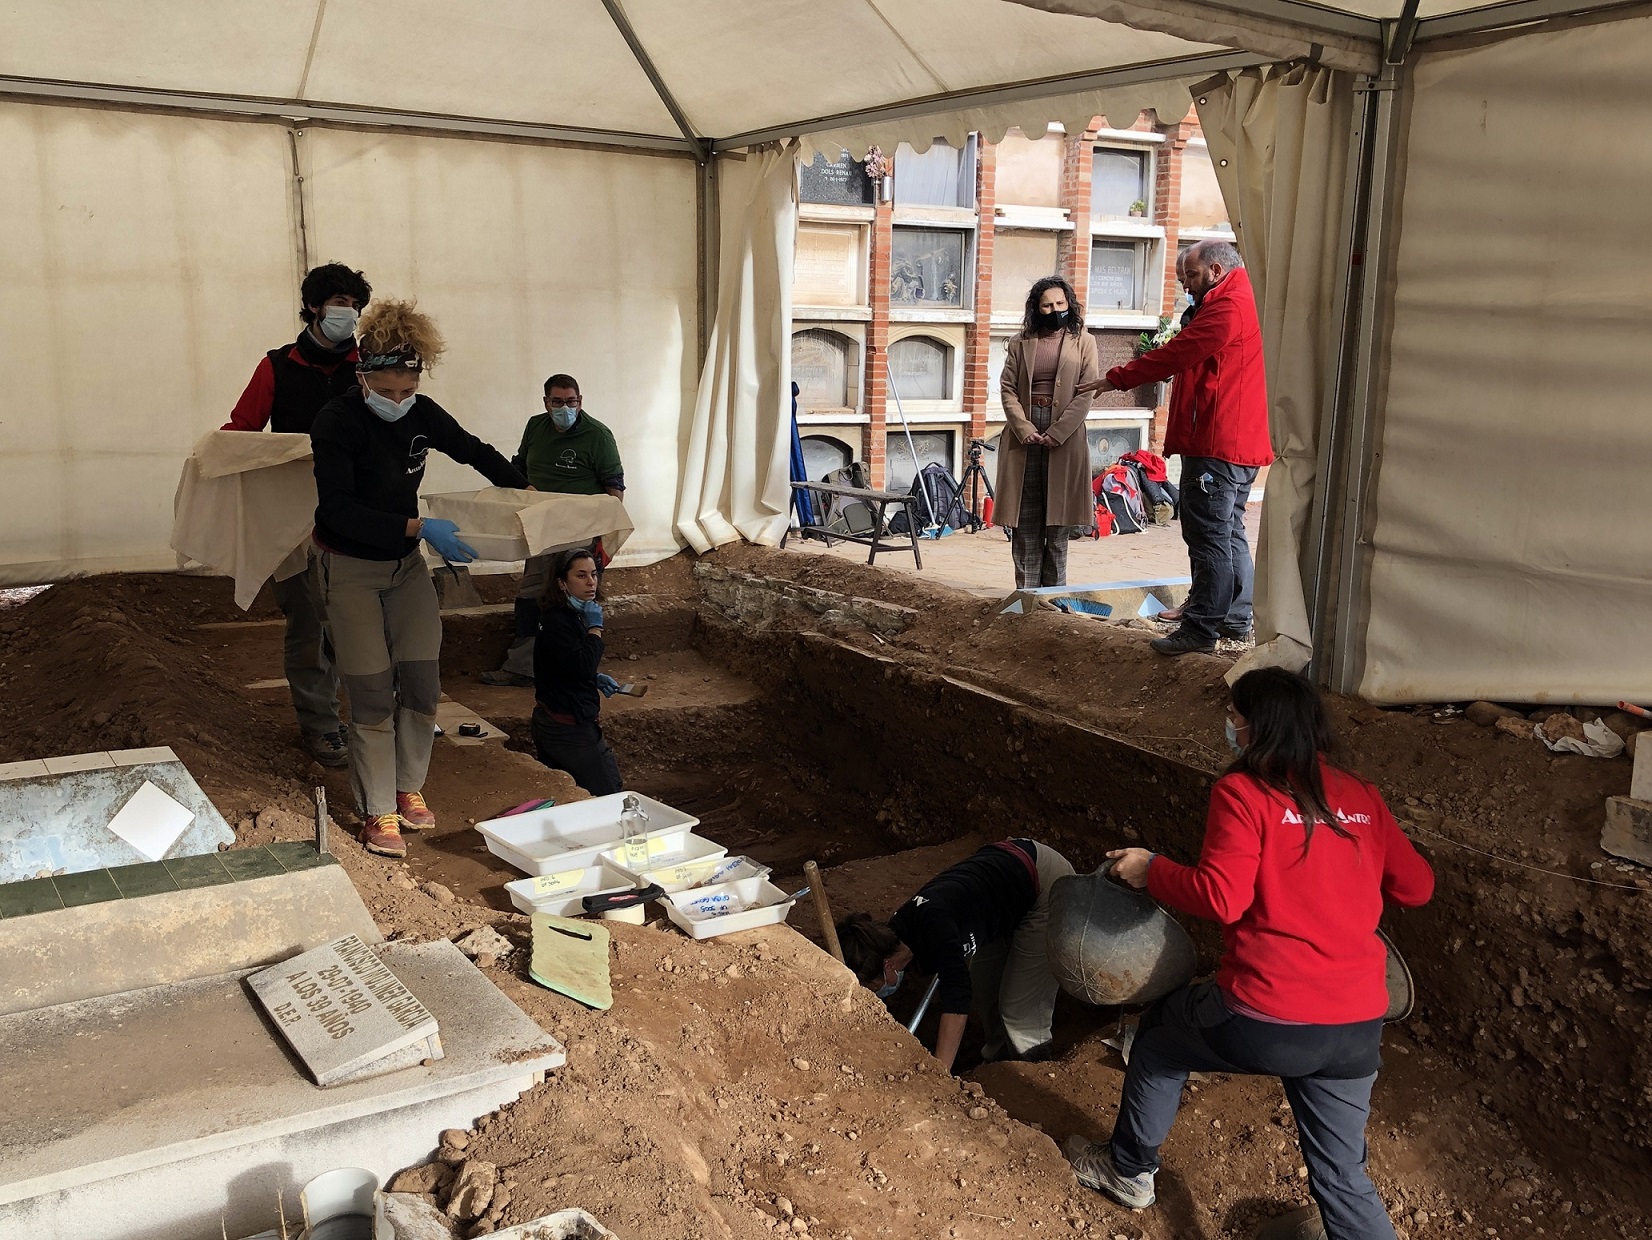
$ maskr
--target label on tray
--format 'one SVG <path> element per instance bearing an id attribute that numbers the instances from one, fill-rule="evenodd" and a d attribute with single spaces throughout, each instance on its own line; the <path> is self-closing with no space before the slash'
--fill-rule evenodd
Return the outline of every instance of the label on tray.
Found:
<path id="1" fill-rule="evenodd" d="M 535 876 L 532 885 L 532 893 L 537 896 L 550 894 L 570 889 L 578 885 L 584 874 L 584 869 L 576 869 L 555 874 Z"/>
<path id="2" fill-rule="evenodd" d="M 656 882 L 684 883 L 693 884 L 701 882 L 720 862 L 721 858 L 695 862 L 685 862 L 651 871 L 649 875 Z"/>

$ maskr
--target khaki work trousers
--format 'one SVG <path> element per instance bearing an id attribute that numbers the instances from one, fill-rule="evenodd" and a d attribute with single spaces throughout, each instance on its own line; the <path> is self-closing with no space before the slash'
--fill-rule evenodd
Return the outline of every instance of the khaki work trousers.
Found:
<path id="1" fill-rule="evenodd" d="M 1070 861 L 1049 846 L 1038 842 L 1036 866 L 1040 891 L 1034 904 L 1009 937 L 984 945 L 970 961 L 973 1005 L 984 1023 L 983 1056 L 990 1060 L 1012 1054 L 1018 1056 L 1051 1041 L 1053 1012 L 1059 986 L 1050 969 L 1046 947 L 1050 890 L 1056 879 L 1075 873 Z"/>
<path id="2" fill-rule="evenodd" d="M 352 782 L 359 811 L 370 818 L 396 812 L 396 792 L 420 792 L 426 777 L 433 744 L 437 704 L 440 697 L 439 664 L 442 630 L 438 601 L 428 568 L 419 549 L 398 561 L 365 560 L 322 549 L 314 567 L 333 642 L 335 662 L 350 706 L 350 759 Z"/>

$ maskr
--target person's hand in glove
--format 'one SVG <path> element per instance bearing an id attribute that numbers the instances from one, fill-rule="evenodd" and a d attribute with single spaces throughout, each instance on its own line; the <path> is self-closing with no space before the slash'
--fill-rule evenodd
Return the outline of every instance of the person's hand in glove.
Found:
<path id="1" fill-rule="evenodd" d="M 605 698 L 610 697 L 620 691 L 620 684 L 608 674 L 598 672 L 595 679 L 597 686 Z"/>
<path id="2" fill-rule="evenodd" d="M 449 564 L 465 564 L 477 559 L 477 553 L 468 545 L 458 538 L 458 527 L 452 520 L 426 517 L 420 524 L 419 537 Z"/>
<path id="3" fill-rule="evenodd" d="M 570 606 L 581 615 L 586 628 L 602 628 L 604 623 L 604 615 L 602 607 L 595 599 L 587 600 L 582 600 L 570 597 L 568 601 Z"/>

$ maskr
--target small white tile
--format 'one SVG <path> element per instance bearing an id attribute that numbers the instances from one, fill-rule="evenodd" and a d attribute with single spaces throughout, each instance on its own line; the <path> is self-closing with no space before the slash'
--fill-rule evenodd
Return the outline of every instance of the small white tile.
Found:
<path id="1" fill-rule="evenodd" d="M 152 783 L 145 781 L 109 823 L 109 830 L 128 842 L 150 861 L 160 861 L 193 821 L 195 814 Z"/>
<path id="2" fill-rule="evenodd" d="M 0 765 L 0 781 L 5 781 L 44 776 L 50 774 L 44 760 L 27 760 Z"/>
<path id="3" fill-rule="evenodd" d="M 115 767 L 128 767 L 145 764 L 179 761 L 171 748 L 165 746 L 113 751 L 108 755 Z"/>
<path id="4" fill-rule="evenodd" d="M 90 770 L 105 769 L 115 765 L 107 751 L 43 759 L 49 774 L 58 775 Z"/>

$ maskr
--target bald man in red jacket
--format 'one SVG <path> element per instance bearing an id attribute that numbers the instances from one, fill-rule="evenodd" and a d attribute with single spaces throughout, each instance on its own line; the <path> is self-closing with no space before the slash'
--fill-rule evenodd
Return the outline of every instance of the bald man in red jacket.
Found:
<path id="1" fill-rule="evenodd" d="M 1244 525 L 1245 509 L 1258 469 L 1272 461 L 1262 340 L 1252 287 L 1237 249 L 1226 240 L 1196 243 L 1179 262 L 1179 277 L 1198 309 L 1174 339 L 1107 373 L 1105 383 L 1120 391 L 1173 377 L 1164 454 L 1181 456 L 1181 520 L 1193 582 L 1176 632 L 1150 643 L 1157 652 L 1170 656 L 1214 650 L 1218 637 L 1244 638 L 1251 633 L 1253 564 Z"/>

